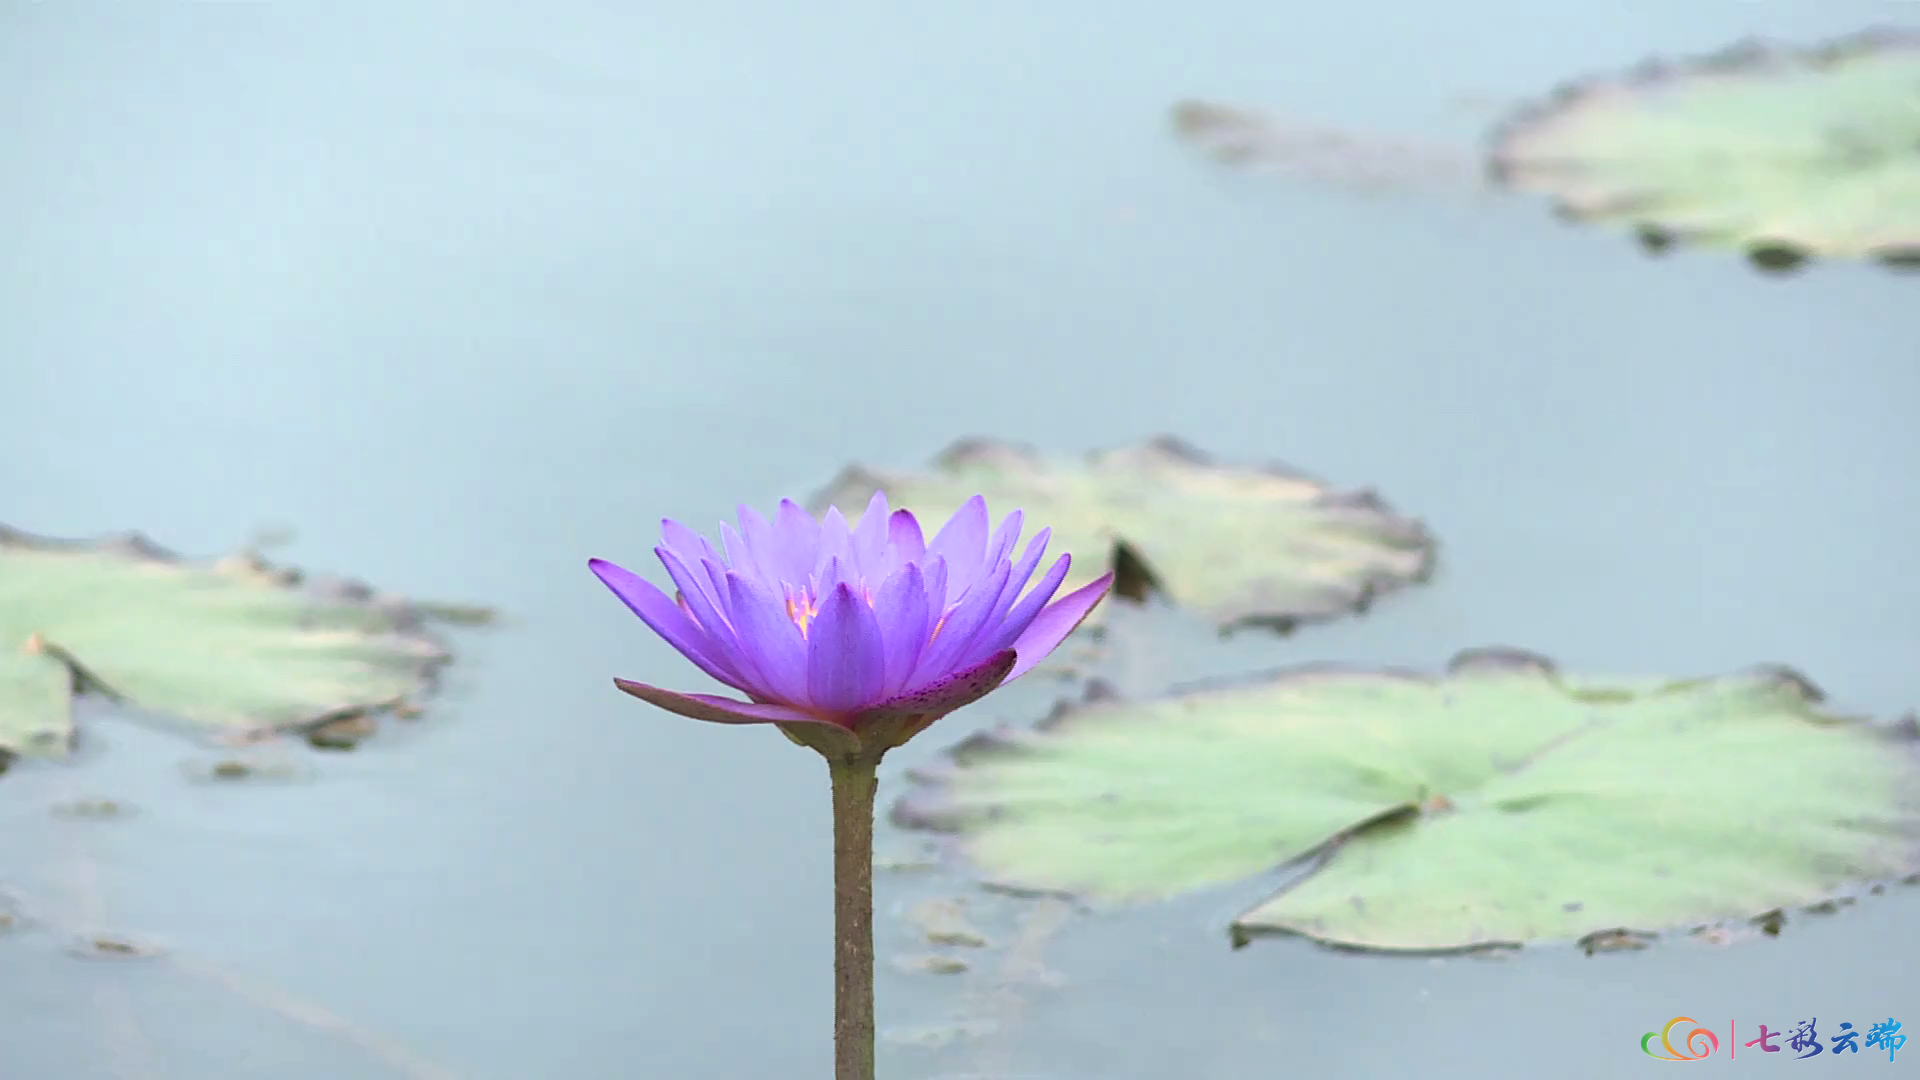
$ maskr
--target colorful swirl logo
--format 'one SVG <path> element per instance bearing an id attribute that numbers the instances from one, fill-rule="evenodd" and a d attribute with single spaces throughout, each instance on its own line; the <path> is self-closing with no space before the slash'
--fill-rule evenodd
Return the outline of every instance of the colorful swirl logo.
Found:
<path id="1" fill-rule="evenodd" d="M 1718 1040 L 1716 1035 L 1702 1027 L 1693 1018 L 1681 1016 L 1672 1018 L 1660 1031 L 1644 1033 L 1640 1045 L 1644 1053 L 1658 1060 L 1677 1061 L 1692 1061 L 1706 1059 L 1718 1050 Z M 1684 1051 L 1676 1049 L 1671 1038 L 1672 1031 L 1681 1024 L 1694 1024 L 1693 1030 L 1687 1033 L 1682 1043 Z M 1649 1044 L 1658 1039 L 1665 1053 L 1656 1053 Z"/>

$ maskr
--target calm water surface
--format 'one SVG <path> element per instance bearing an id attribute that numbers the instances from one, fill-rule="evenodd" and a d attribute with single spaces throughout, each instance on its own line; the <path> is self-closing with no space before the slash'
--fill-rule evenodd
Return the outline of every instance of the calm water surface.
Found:
<path id="1" fill-rule="evenodd" d="M 0 941 L 0 1029 L 7 1080 L 787 1078 L 828 1072 L 829 902 L 825 770 L 770 732 L 714 729 L 654 713 L 612 691 L 611 674 L 689 686 L 689 672 L 586 573 L 590 554 L 644 564 L 661 515 L 709 524 L 740 502 L 808 494 L 849 460 L 908 465 L 975 433 L 1077 451 L 1169 430 L 1227 457 L 1283 459 L 1345 484 L 1373 484 L 1443 538 L 1440 578 L 1363 619 L 1282 639 L 1133 652 L 1118 677 L 1131 687 L 1314 658 L 1438 665 L 1460 646 L 1510 642 L 1591 671 L 1706 673 L 1771 659 L 1798 664 L 1844 705 L 1889 715 L 1920 703 L 1912 403 L 1920 398 L 1912 281 L 1849 265 L 1773 281 L 1718 256 L 1646 261 L 1617 236 L 1559 226 L 1538 206 L 1443 188 L 1390 198 L 1211 169 L 1166 134 L 1169 103 L 1195 95 L 1464 148 L 1501 102 L 1570 76 L 1759 32 L 1813 38 L 1911 14 L 1911 4 L 1191 4 L 978 2 L 962 5 L 23 5 L 0 13 L 0 520 L 63 535 L 136 527 L 192 553 L 226 551 L 267 521 L 298 528 L 287 558 L 418 595 L 498 602 L 510 621 L 458 639 L 463 656 L 426 721 L 312 763 L 310 781 L 271 788 L 196 787 L 179 770 L 204 751 L 125 717 L 89 710 L 90 751 L 73 768 L 20 768 L 0 782 L 0 875 L 44 921 Z M 1682 944 L 1593 959 L 1553 946 L 1502 961 L 1357 959 L 1272 940 L 1230 952 L 1223 929 L 1270 881 L 1137 910 L 1089 915 L 977 893 L 949 872 L 897 872 L 880 883 L 882 952 L 914 954 L 913 904 L 962 896 L 994 944 L 961 976 L 882 969 L 886 1076 L 1129 1080 L 1640 1075 L 1639 1033 L 1680 1012 L 1715 1025 L 1913 1010 L 1913 890 L 1729 951 Z M 1055 688 L 1034 680 L 964 713 L 892 763 L 903 768 L 978 725 L 1037 716 Z M 63 935 L 93 927 L 165 944 L 165 962 L 77 960 Z M 86 794 L 129 800 L 141 813 L 120 822 L 55 821 L 50 806 Z M 882 855 L 912 855 L 916 839 L 882 829 Z"/>

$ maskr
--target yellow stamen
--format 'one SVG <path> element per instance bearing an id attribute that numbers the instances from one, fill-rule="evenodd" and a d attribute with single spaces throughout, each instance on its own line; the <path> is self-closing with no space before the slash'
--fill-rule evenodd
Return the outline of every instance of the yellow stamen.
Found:
<path id="1" fill-rule="evenodd" d="M 810 624 L 818 613 L 820 601 L 809 589 L 787 585 L 786 590 L 786 610 L 789 617 L 799 628 L 804 638 L 807 636 Z M 864 599 L 870 608 L 873 607 L 874 599 L 872 591 L 862 586 L 861 591 Z"/>
<path id="2" fill-rule="evenodd" d="M 799 628 L 804 638 L 808 632 L 809 624 L 818 612 L 818 599 L 806 592 L 789 587 L 786 600 L 787 613 Z"/>

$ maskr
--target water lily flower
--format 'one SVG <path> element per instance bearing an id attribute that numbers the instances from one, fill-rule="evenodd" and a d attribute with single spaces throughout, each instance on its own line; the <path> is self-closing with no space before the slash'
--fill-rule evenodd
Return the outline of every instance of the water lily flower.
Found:
<path id="1" fill-rule="evenodd" d="M 833 507 L 818 521 L 790 499 L 781 503 L 773 522 L 742 506 L 737 529 L 723 524 L 721 548 L 671 519 L 663 522 L 664 543 L 654 549 L 677 590 L 675 597 L 607 560 L 589 560 L 592 571 L 654 631 L 713 678 L 745 695 L 746 699 L 676 691 L 616 678 L 619 689 L 661 708 L 700 720 L 741 724 L 770 723 L 827 759 L 831 779 L 835 902 L 835 1080 L 874 1080 L 875 1057 L 872 845 L 877 767 L 882 756 L 938 719 L 1031 669 L 1075 629 L 1109 590 L 1112 573 L 1055 600 L 1072 562 L 1064 553 L 1034 582 L 1051 530 L 1041 529 L 1015 557 L 1023 516 L 1017 509 L 992 529 L 984 497 L 974 495 L 928 542 L 910 511 L 890 511 L 885 494 L 877 491 L 855 528 Z"/>
<path id="2" fill-rule="evenodd" d="M 883 751 L 1031 669 L 1078 626 L 1112 585 L 1112 573 L 1055 600 L 1072 562 L 1064 553 L 1035 581 L 1051 533 L 1043 528 L 1015 555 L 1024 516 L 1016 509 L 992 529 L 984 497 L 974 496 L 928 541 L 911 511 L 890 511 L 885 493 L 877 491 L 855 528 L 833 507 L 818 521 L 792 500 L 783 501 L 771 523 L 749 507 L 739 509 L 739 528 L 722 524 L 720 547 L 673 520 L 663 521 L 663 543 L 654 549 L 676 589 L 675 597 L 611 561 L 591 559 L 590 569 L 655 632 L 714 679 L 744 694 L 747 700 L 667 689 L 616 678 L 624 692 L 684 717 L 723 723 L 775 723 L 798 743 Z"/>

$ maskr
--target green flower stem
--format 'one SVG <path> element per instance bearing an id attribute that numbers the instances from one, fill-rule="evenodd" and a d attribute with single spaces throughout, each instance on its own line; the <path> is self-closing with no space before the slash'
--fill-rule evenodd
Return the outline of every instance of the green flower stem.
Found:
<path id="1" fill-rule="evenodd" d="M 835 1080 L 875 1080 L 875 1021 L 873 907 L 873 834 L 879 754 L 858 753 L 850 756 L 829 755 L 833 808 L 835 921 Z"/>

